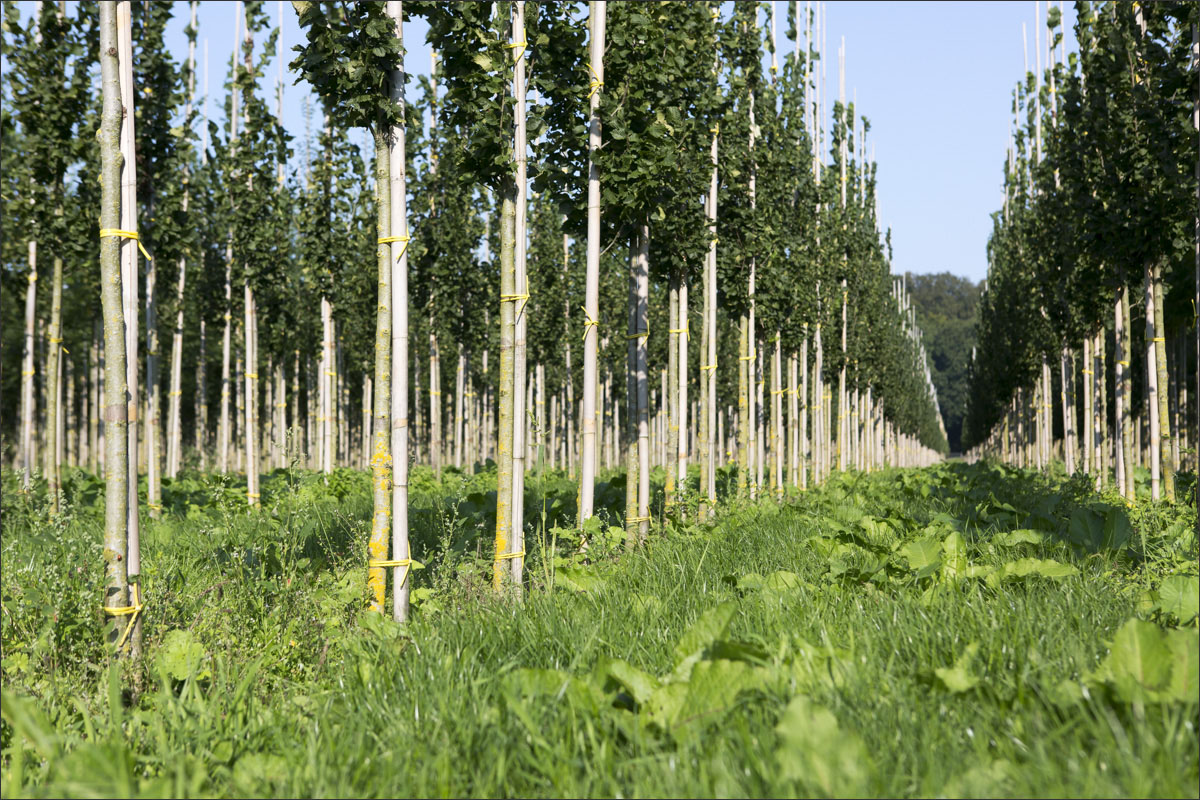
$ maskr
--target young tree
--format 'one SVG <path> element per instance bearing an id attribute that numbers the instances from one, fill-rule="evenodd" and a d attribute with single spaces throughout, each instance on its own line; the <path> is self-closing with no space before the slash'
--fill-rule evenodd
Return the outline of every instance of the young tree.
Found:
<path id="1" fill-rule="evenodd" d="M 402 420 L 392 420 L 392 368 L 393 324 L 393 296 L 393 270 L 408 267 L 401 256 L 408 239 L 407 230 L 393 231 L 390 203 L 393 191 L 390 173 L 396 128 L 404 125 L 403 107 L 396 99 L 395 81 L 403 82 L 403 74 L 395 68 L 404 56 L 399 27 L 403 9 L 399 3 L 344 6 L 341 14 L 326 14 L 317 3 L 293 2 L 308 37 L 292 64 L 329 105 L 330 114 L 346 127 L 361 127 L 371 131 L 375 144 L 375 173 L 378 288 L 376 321 L 372 463 L 374 513 L 369 548 L 370 555 L 368 581 L 373 593 L 372 607 L 382 611 L 385 598 L 385 568 L 393 567 L 396 594 L 406 582 L 412 558 L 407 551 L 407 530 L 393 528 L 394 499 L 391 494 L 393 424 Z M 393 540 L 392 559 L 386 558 L 389 534 Z M 394 614 L 403 617 L 402 601 L 395 603 Z M 406 459 L 407 453 L 396 453 L 395 458 Z"/>

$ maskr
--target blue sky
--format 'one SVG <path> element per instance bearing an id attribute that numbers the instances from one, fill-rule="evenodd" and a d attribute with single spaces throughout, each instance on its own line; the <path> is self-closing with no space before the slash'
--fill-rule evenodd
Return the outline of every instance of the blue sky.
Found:
<path id="1" fill-rule="evenodd" d="M 831 99 L 837 92 L 837 48 L 846 37 L 846 93 L 873 125 L 870 137 L 879 166 L 879 206 L 883 225 L 892 229 L 894 272 L 951 272 L 977 281 L 986 276 L 985 244 L 991 226 L 989 214 L 1000 205 L 1002 168 L 1011 122 L 1011 91 L 1025 69 L 1021 24 L 1026 26 L 1030 69 L 1034 64 L 1034 16 L 1036 3 L 1045 50 L 1045 2 L 1037 0 L 1014 2 L 827 2 L 827 90 Z M 203 92 L 205 41 L 208 49 L 208 76 L 213 114 L 220 114 L 222 86 L 229 64 L 237 2 L 200 2 L 197 90 Z M 428 74 L 430 62 L 423 21 L 406 24 L 406 67 L 411 75 Z M 304 84 L 292 85 L 296 75 L 285 73 L 284 124 L 298 139 L 303 136 L 303 97 L 309 94 Z M 180 1 L 166 40 L 179 61 L 185 60 L 188 4 Z M 303 36 L 290 3 L 282 3 L 284 61 Z M 777 2 L 780 54 L 793 51 L 786 35 L 786 4 Z M 1069 49 L 1074 49 L 1069 32 L 1074 21 L 1073 4 L 1063 7 Z M 266 3 L 272 19 L 281 12 L 279 2 Z M 22 2 L 23 17 L 31 12 L 33 2 Z"/>

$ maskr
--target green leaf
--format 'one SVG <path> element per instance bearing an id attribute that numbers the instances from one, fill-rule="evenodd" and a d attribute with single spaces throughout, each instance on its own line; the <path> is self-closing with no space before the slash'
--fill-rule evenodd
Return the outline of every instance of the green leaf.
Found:
<path id="1" fill-rule="evenodd" d="M 185 680 L 191 676 L 201 680 L 210 677 L 211 673 L 204 665 L 207 658 L 206 651 L 189 630 L 176 629 L 168 632 L 157 652 L 156 661 L 159 670 L 176 680 Z"/>
<path id="2" fill-rule="evenodd" d="M 1137 619 L 1130 619 L 1120 628 L 1114 638 L 1108 656 L 1099 668 L 1098 674 L 1113 685 L 1121 699 L 1131 702 L 1149 700 L 1160 690 L 1166 688 L 1171 672 L 1171 650 L 1161 629 L 1152 623 Z"/>
<path id="3" fill-rule="evenodd" d="M 957 659 L 952 667 L 935 669 L 935 674 L 945 688 L 954 693 L 962 693 L 970 691 L 979 684 L 980 679 L 972 673 L 970 667 L 979 648 L 978 642 L 971 642 Z"/>
<path id="4" fill-rule="evenodd" d="M 693 666 L 703 655 L 706 649 L 716 641 L 725 636 L 736 610 L 736 604 L 731 601 L 721 604 L 703 613 L 700 617 L 682 636 L 674 649 L 675 660 L 674 680 L 686 680 Z"/>
<path id="5" fill-rule="evenodd" d="M 873 760 L 860 738 L 852 732 L 841 730 L 834 714 L 804 695 L 798 695 L 791 700 L 775 727 L 780 742 L 774 754 L 782 780 L 796 782 L 801 787 L 800 794 L 817 794 L 825 796 L 866 796 Z"/>
<path id="6" fill-rule="evenodd" d="M 639 705 L 646 703 L 654 692 L 658 690 L 661 684 L 657 678 L 634 667 L 622 660 L 616 659 L 603 661 L 600 667 L 605 677 L 619 683 Z"/>
<path id="7" fill-rule="evenodd" d="M 1166 694 L 1170 699 L 1195 705 L 1200 702 L 1200 635 L 1195 628 L 1170 630 L 1166 632 L 1166 640 L 1171 653 L 1172 671 Z"/>
<path id="8" fill-rule="evenodd" d="M 900 549 L 900 553 L 907 561 L 910 569 L 918 571 L 918 577 L 925 577 L 935 572 L 941 565 L 941 543 L 933 539 L 923 539 L 906 544 Z"/>
<path id="9" fill-rule="evenodd" d="M 1044 540 L 1043 534 L 1038 531 L 1030 529 L 1019 529 L 1001 533 L 991 538 L 991 542 L 996 545 L 1010 547 L 1017 546 L 1023 544 L 1041 544 Z"/>
<path id="10" fill-rule="evenodd" d="M 1035 575 L 1055 579 L 1061 579 L 1079 574 L 1079 570 L 1072 565 L 1062 563 L 1052 559 L 1023 558 L 1018 560 L 1003 564 L 998 574 L 998 578 L 1022 578 Z"/>
<path id="11" fill-rule="evenodd" d="M 606 583 L 606 579 L 600 576 L 592 569 L 585 567 L 564 567 L 556 570 L 555 577 L 556 582 L 574 591 L 581 593 L 595 592 L 604 587 Z"/>
<path id="12" fill-rule="evenodd" d="M 942 543 L 942 548 L 944 560 L 941 570 L 944 577 L 952 579 L 964 577 L 968 566 L 968 561 L 966 553 L 966 543 L 960 533 L 954 531 L 946 536 Z"/>
<path id="13" fill-rule="evenodd" d="M 1158 588 L 1158 609 L 1173 616 L 1182 624 L 1187 624 L 1200 613 L 1200 580 L 1197 576 L 1173 575 L 1164 580 Z"/>

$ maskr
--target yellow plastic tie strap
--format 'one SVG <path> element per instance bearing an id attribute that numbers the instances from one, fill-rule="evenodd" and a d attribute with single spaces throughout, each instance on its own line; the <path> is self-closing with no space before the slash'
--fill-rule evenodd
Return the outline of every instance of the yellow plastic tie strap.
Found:
<path id="1" fill-rule="evenodd" d="M 1127 360 L 1120 360 L 1116 363 L 1118 363 L 1125 366 L 1130 366 L 1130 362 Z"/>
<path id="2" fill-rule="evenodd" d="M 155 511 L 163 511 L 163 505 L 159 504 L 147 502 L 147 507 Z"/>
<path id="3" fill-rule="evenodd" d="M 244 372 L 244 376 L 250 379 L 257 380 L 259 377 L 258 373 Z"/>
<path id="4" fill-rule="evenodd" d="M 590 316 L 585 306 L 579 306 L 583 312 L 585 317 L 584 326 L 584 334 L 583 338 L 586 342 L 587 332 L 589 327 L 598 327 L 600 322 Z"/>
<path id="5" fill-rule="evenodd" d="M 714 370 L 717 368 L 717 364 L 711 364 L 705 365 L 703 364 L 698 368 L 702 371 L 710 370 Z"/>
<path id="6" fill-rule="evenodd" d="M 649 333 L 648 330 L 640 333 L 627 334 L 625 339 L 629 340 L 641 338 L 648 338 Z"/>
<path id="7" fill-rule="evenodd" d="M 1163 337 L 1153 337 L 1152 336 L 1151 341 L 1156 342 L 1164 342 L 1167 340 Z"/>
<path id="8" fill-rule="evenodd" d="M 389 244 L 395 242 L 402 242 L 403 244 L 399 253 L 396 257 L 397 262 L 403 255 L 406 251 L 410 238 L 409 236 L 389 236 L 387 237 L 379 237 L 377 240 L 377 244 Z"/>
<path id="9" fill-rule="evenodd" d="M 526 40 L 519 42 L 515 42 L 504 45 L 504 49 L 513 49 L 518 51 L 514 53 L 514 62 L 521 60 L 528 48 Z"/>
<path id="10" fill-rule="evenodd" d="M 603 81 L 600 80 L 598 75 L 592 67 L 590 63 L 587 64 L 588 68 L 592 75 L 589 84 L 589 93 L 586 99 L 590 100 L 604 85 Z"/>
<path id="11" fill-rule="evenodd" d="M 99 232 L 99 238 L 115 237 L 134 240 L 137 244 L 139 249 L 147 260 L 152 260 L 151 256 L 146 250 L 140 241 L 140 237 L 138 232 L 119 229 L 105 228 L 101 228 Z"/>
<path id="12" fill-rule="evenodd" d="M 1082 371 L 1083 374 L 1095 374 L 1091 371 L 1093 370 L 1084 369 Z"/>
<path id="13" fill-rule="evenodd" d="M 410 557 L 403 559 L 368 559 L 368 568 L 388 568 L 411 567 L 414 562 Z"/>
<path id="14" fill-rule="evenodd" d="M 524 558 L 526 554 L 525 550 L 501 554 L 497 554 L 494 559 L 498 561 L 503 560 L 510 560 L 518 558 Z"/>
<path id="15" fill-rule="evenodd" d="M 516 310 L 517 316 L 521 314 L 531 295 L 527 291 L 526 293 L 500 294 L 501 303 L 508 302 L 519 302 L 520 304 Z"/>
<path id="16" fill-rule="evenodd" d="M 31 376 L 35 375 L 35 370 L 28 370 L 26 371 L 22 371 L 21 375 L 26 376 Z"/>
<path id="17" fill-rule="evenodd" d="M 262 496 L 258 493 L 248 492 L 247 495 L 248 498 L 252 498 L 257 499 L 261 497 Z"/>
<path id="18" fill-rule="evenodd" d="M 137 617 L 145 606 L 139 597 L 138 586 L 135 582 L 130 584 L 132 600 L 130 605 L 117 607 L 103 606 L 102 611 L 111 616 L 127 616 L 131 617 L 122 636 L 118 642 L 116 648 L 119 652 L 126 642 L 135 624 Z"/>
<path id="19" fill-rule="evenodd" d="M 652 519 L 648 516 L 637 516 L 635 517 L 627 517 L 626 520 L 627 525 L 630 524 L 644 522 L 648 522 Z"/>
<path id="20" fill-rule="evenodd" d="M 37 273 L 32 271 L 27 277 L 27 279 L 30 283 L 34 283 L 38 280 Z"/>

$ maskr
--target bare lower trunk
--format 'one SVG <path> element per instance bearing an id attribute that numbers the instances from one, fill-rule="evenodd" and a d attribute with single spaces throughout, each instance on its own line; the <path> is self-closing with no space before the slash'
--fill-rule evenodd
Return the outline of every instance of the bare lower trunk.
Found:
<path id="1" fill-rule="evenodd" d="M 61 433 L 63 410 L 61 404 L 62 320 L 62 297 L 63 263 L 61 257 L 55 256 L 53 260 L 53 271 L 46 374 L 47 394 L 47 446 L 45 451 L 46 473 L 51 515 L 57 514 L 60 508 Z"/>
<path id="2" fill-rule="evenodd" d="M 1150 274 L 1154 297 L 1154 326 L 1155 332 L 1153 340 L 1156 357 L 1158 399 L 1158 410 L 1160 429 L 1160 435 L 1155 444 L 1160 450 L 1160 458 L 1162 473 L 1162 486 L 1166 499 L 1173 503 L 1175 499 L 1174 463 L 1168 398 L 1170 382 L 1169 377 L 1166 344 L 1166 327 L 1164 321 L 1164 295 L 1161 263 L 1155 263 Z"/>
<path id="3" fill-rule="evenodd" d="M 1144 272 L 1145 288 L 1144 292 L 1146 317 L 1145 331 L 1147 391 L 1145 397 L 1145 407 L 1148 412 L 1149 426 L 1148 440 L 1150 455 L 1151 488 L 1152 500 L 1159 500 L 1161 495 L 1161 450 L 1159 388 L 1159 371 L 1157 363 L 1157 349 L 1155 345 L 1156 297 L 1153 289 L 1152 268 L 1147 262 Z"/>
<path id="4" fill-rule="evenodd" d="M 407 245 L 409 240 L 406 200 L 405 126 L 392 126 L 388 154 L 389 237 L 393 240 L 387 259 L 391 266 L 392 364 L 390 398 L 390 448 L 393 461 L 392 523 L 392 559 L 399 562 L 393 568 L 393 617 L 398 622 L 407 621 L 412 583 L 408 517 L 408 467 L 409 463 L 408 386 L 409 364 L 408 271 Z M 404 75 L 402 58 L 391 72 L 389 86 L 392 99 L 404 108 Z M 389 0 L 386 12 L 394 24 L 397 40 L 402 44 L 403 9 L 400 0 Z"/>
<path id="5" fill-rule="evenodd" d="M 391 397 L 393 326 L 392 248 L 388 245 L 391 237 L 390 184 L 391 153 L 386 132 L 377 127 L 374 133 L 375 161 L 377 292 L 374 353 L 374 424 L 371 465 L 373 510 L 370 537 L 368 543 L 368 585 L 371 595 L 369 608 L 382 613 L 386 597 L 386 566 L 389 538 L 392 533 L 392 482 L 393 460 L 391 450 Z"/>
<path id="6" fill-rule="evenodd" d="M 34 427 L 35 329 L 37 242 L 31 239 L 28 243 L 28 258 L 29 268 L 25 301 L 25 320 L 23 344 L 21 412 L 21 437 L 20 446 L 23 475 L 22 480 L 24 489 L 29 490 L 32 471 L 36 462 L 34 458 Z M 120 225 L 118 220 L 113 227 Z"/>
<path id="7" fill-rule="evenodd" d="M 110 614 L 106 641 L 116 647 L 123 640 L 128 616 L 118 612 L 127 606 L 126 534 L 127 496 L 127 403 L 125 338 L 120 256 L 122 240 L 113 235 L 100 240 L 101 297 L 103 310 L 105 363 L 103 417 L 105 432 L 105 526 L 104 539 L 105 585 L 103 605 Z M 100 51 L 103 103 L 100 133 L 101 167 L 101 228 L 119 230 L 121 202 L 120 182 L 121 160 L 119 141 L 122 114 L 117 47 L 116 2 L 100 3 Z M 31 362 L 33 352 L 30 346 L 27 351 Z"/>
<path id="8" fill-rule="evenodd" d="M 526 271 L 527 211 L 526 116 L 525 1 L 513 2 L 512 48 L 514 60 L 513 87 L 515 110 L 514 153 L 516 180 L 514 232 L 514 288 L 516 296 L 513 357 L 514 405 L 512 517 L 510 573 L 514 588 L 519 592 L 522 586 L 525 555 L 524 522 L 524 492 L 526 461 L 528 407 L 521 394 L 527 382 L 527 341 L 529 287 Z"/>

